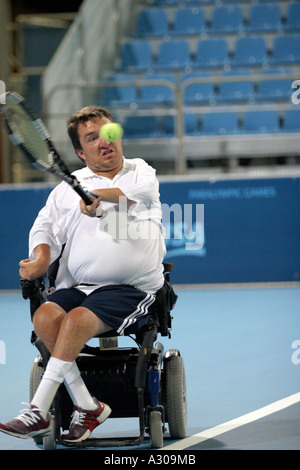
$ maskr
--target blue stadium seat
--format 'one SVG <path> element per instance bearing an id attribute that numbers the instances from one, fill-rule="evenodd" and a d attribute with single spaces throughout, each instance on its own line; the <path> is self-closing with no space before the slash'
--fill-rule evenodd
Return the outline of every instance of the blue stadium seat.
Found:
<path id="1" fill-rule="evenodd" d="M 121 52 L 121 70 L 136 71 L 143 71 L 148 69 L 153 66 L 153 59 L 152 50 L 151 46 L 150 41 L 144 40 L 132 40 L 122 45 Z"/>
<path id="2" fill-rule="evenodd" d="M 222 0 L 222 3 L 226 4 L 227 3 L 231 3 L 229 4 L 236 3 L 248 3 L 252 1 L 253 0 Z"/>
<path id="3" fill-rule="evenodd" d="M 251 77 L 252 73 L 248 70 L 235 70 L 227 72 L 221 73 L 224 77 L 249 76 L 249 80 L 245 81 L 220 82 L 218 90 L 216 97 L 218 102 L 230 103 L 231 102 L 238 102 L 249 101 L 254 99 L 254 83 Z"/>
<path id="4" fill-rule="evenodd" d="M 160 136 L 163 137 L 174 137 L 175 133 L 175 121 L 174 116 L 162 116 L 161 121 L 160 132 Z"/>
<path id="5" fill-rule="evenodd" d="M 136 103 L 145 105 L 152 104 L 170 104 L 174 103 L 175 98 L 174 93 L 172 89 L 166 85 L 158 84 L 153 83 L 153 85 L 142 85 L 140 88 L 140 93 Z M 163 79 L 175 84 L 175 80 L 173 74 L 145 74 L 140 78 L 147 80 Z"/>
<path id="6" fill-rule="evenodd" d="M 189 44 L 187 40 L 183 39 L 169 39 L 171 40 L 162 41 L 160 44 L 157 58 L 157 62 L 154 67 L 159 70 L 179 70 L 191 65 L 191 60 L 190 55 Z"/>
<path id="7" fill-rule="evenodd" d="M 229 57 L 227 43 L 226 39 L 222 38 L 210 38 L 204 39 L 198 41 L 195 61 L 194 65 L 197 67 L 223 67 L 229 63 Z"/>
<path id="8" fill-rule="evenodd" d="M 204 114 L 202 120 L 202 129 L 201 127 L 202 134 L 209 135 L 220 135 L 235 134 L 239 132 L 239 124 L 238 113 L 234 112 L 213 112 Z"/>
<path id="9" fill-rule="evenodd" d="M 168 19 L 166 11 L 162 8 L 151 8 L 140 11 L 138 14 L 136 29 L 136 34 L 139 36 L 161 36 L 167 33 L 169 27 L 168 23 Z"/>
<path id="10" fill-rule="evenodd" d="M 128 116 L 125 121 L 124 126 L 124 137 L 129 139 L 134 138 L 146 138 L 157 137 L 159 134 L 159 121 L 157 116 Z"/>
<path id="11" fill-rule="evenodd" d="M 182 7 L 177 9 L 176 10 L 174 19 L 173 34 L 180 35 L 200 34 L 206 31 L 206 24 L 204 10 L 201 8 L 195 7 L 187 8 Z"/>
<path id="12" fill-rule="evenodd" d="M 279 3 L 275 2 L 273 3 L 263 3 L 253 4 L 250 9 L 249 17 L 248 30 L 255 32 L 278 31 L 282 29 L 281 12 Z"/>
<path id="13" fill-rule="evenodd" d="M 199 125 L 199 115 L 197 114 L 192 113 L 190 114 L 185 114 L 184 117 L 184 134 L 188 136 L 191 135 L 198 135 L 200 134 Z"/>
<path id="14" fill-rule="evenodd" d="M 258 133 L 256 134 L 265 133 L 270 133 L 279 132 L 279 117 L 277 111 L 266 111 L 259 110 L 255 111 L 245 111 L 243 114 L 243 120 L 242 131 L 246 133 Z"/>
<path id="15" fill-rule="evenodd" d="M 271 55 L 270 63 L 275 64 L 293 64 L 300 63 L 300 35 L 288 34 L 284 35 L 276 36 L 274 40 L 272 56 Z"/>
<path id="16" fill-rule="evenodd" d="M 283 115 L 283 119 L 282 130 L 284 132 L 294 132 L 299 133 L 300 131 L 300 109 L 295 109 L 291 110 L 286 110 Z"/>
<path id="17" fill-rule="evenodd" d="M 257 87 L 257 91 L 255 97 L 256 100 L 263 101 L 267 101 L 290 100 L 293 91 L 291 87 L 291 79 L 280 79 L 280 75 L 285 72 L 288 73 L 288 70 L 269 69 L 261 72 L 263 75 L 267 75 L 271 74 L 279 76 L 278 79 L 274 79 L 259 81 Z"/>
<path id="18" fill-rule="evenodd" d="M 243 18 L 242 11 L 239 5 L 221 5 L 214 8 L 212 12 L 211 27 L 210 32 L 215 34 L 222 33 L 237 33 L 243 31 L 244 26 L 244 22 Z"/>
<path id="19" fill-rule="evenodd" d="M 251 66 L 262 65 L 267 63 L 268 59 L 267 46 L 266 48 L 265 38 L 262 36 L 245 36 L 237 39 L 235 44 L 234 57 L 232 61 L 232 65 L 239 66 Z"/>
<path id="20" fill-rule="evenodd" d="M 287 8 L 286 21 L 284 28 L 287 31 L 300 31 L 300 2 L 294 2 L 289 4 Z"/>
<path id="21" fill-rule="evenodd" d="M 213 82 L 208 82 L 204 83 L 192 83 L 186 86 L 183 93 L 183 103 L 187 104 L 209 103 L 215 100 L 215 88 Z M 181 81 L 181 85 L 188 79 L 210 77 L 213 75 L 209 72 L 190 72 L 192 73 L 187 73 L 182 76 Z"/>
<path id="22" fill-rule="evenodd" d="M 137 98 L 137 91 L 134 83 L 131 85 L 122 85 L 115 87 L 109 87 L 105 88 L 101 101 L 102 105 L 113 105 L 124 106 L 136 102 Z M 135 78 L 133 75 L 127 74 L 118 74 L 107 78 L 108 81 L 115 82 L 120 82 L 124 81 L 130 82 L 134 82 Z"/>

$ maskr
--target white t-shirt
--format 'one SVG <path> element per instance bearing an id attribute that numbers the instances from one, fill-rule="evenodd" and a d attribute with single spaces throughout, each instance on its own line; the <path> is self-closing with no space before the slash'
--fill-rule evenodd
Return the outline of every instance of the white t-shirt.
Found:
<path id="1" fill-rule="evenodd" d="M 128 284 L 153 295 L 163 284 L 163 269 L 162 262 L 166 252 L 164 240 L 164 231 L 161 221 L 162 217 L 158 183 L 154 169 L 143 160 L 137 159 L 124 159 L 123 167 L 112 180 L 94 173 L 87 167 L 73 173 L 85 189 L 91 191 L 106 188 L 119 188 L 127 198 L 136 202 L 128 210 L 123 200 L 120 204 L 101 201 L 103 212 L 101 218 L 89 217 L 81 213 L 79 206 L 79 197 L 67 183 L 62 182 L 51 192 L 45 206 L 39 213 L 30 232 L 29 243 L 29 257 L 33 259 L 33 251 L 36 246 L 43 243 L 51 247 L 51 263 L 59 256 L 63 243 L 65 247 L 62 255 L 56 283 L 57 288 L 77 286 L 81 284 L 92 284 L 92 286 L 80 287 L 87 293 L 98 287 L 111 284 Z"/>

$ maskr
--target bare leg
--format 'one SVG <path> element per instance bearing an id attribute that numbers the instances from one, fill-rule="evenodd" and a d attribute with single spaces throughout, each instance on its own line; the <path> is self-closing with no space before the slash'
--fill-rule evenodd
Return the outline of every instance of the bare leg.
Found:
<path id="1" fill-rule="evenodd" d="M 58 336 L 52 354 L 53 356 L 65 361 L 74 361 L 80 352 L 85 343 L 91 338 L 97 335 L 108 331 L 112 329 L 111 327 L 107 325 L 92 312 L 88 309 L 83 307 L 77 307 L 66 315 L 61 324 Z"/>
<path id="2" fill-rule="evenodd" d="M 63 320 L 67 313 L 58 305 L 52 302 L 46 302 L 39 307 L 35 313 L 33 319 L 33 325 L 36 333 L 42 340 L 50 353 L 53 351 L 58 335 L 62 320 Z"/>
<path id="3" fill-rule="evenodd" d="M 71 362 L 75 360 L 85 343 L 92 337 L 110 330 L 111 328 L 98 318 L 94 313 L 87 309 L 82 307 L 78 307 L 74 309 L 67 314 L 60 306 L 52 302 L 45 302 L 35 313 L 33 320 L 35 331 L 42 340 L 51 354 L 52 355 L 62 360 Z"/>
<path id="4" fill-rule="evenodd" d="M 87 309 L 82 307 L 78 307 L 67 313 L 60 307 L 56 304 L 52 302 L 47 302 L 40 307 L 36 312 L 34 316 L 34 327 L 36 332 L 51 353 L 51 357 L 43 379 L 33 399 L 33 403 L 43 409 L 48 409 L 53 399 L 60 382 L 64 380 L 65 384 L 74 404 L 83 409 L 95 409 L 95 403 L 87 389 L 81 377 L 77 366 L 75 360 L 86 342 L 95 335 L 105 332 L 112 329 L 102 322 L 94 313 Z"/>

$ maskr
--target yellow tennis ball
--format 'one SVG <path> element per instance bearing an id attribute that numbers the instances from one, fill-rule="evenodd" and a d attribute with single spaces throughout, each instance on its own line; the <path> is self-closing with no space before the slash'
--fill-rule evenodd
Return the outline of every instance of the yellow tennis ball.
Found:
<path id="1" fill-rule="evenodd" d="M 100 130 L 100 137 L 109 142 L 115 141 L 121 138 L 123 134 L 123 130 L 120 124 L 116 123 L 109 123 L 103 125 Z"/>

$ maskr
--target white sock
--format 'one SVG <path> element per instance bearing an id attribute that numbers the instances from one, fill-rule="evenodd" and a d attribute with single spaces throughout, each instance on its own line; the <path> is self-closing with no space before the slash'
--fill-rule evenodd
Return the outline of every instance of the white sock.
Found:
<path id="1" fill-rule="evenodd" d="M 44 419 L 46 419 L 48 411 L 52 403 L 56 393 L 60 385 L 63 381 L 65 375 L 72 365 L 72 363 L 70 362 L 63 361 L 54 357 L 50 357 L 49 361 L 44 374 L 40 383 L 31 402 L 35 406 L 41 410 L 41 414 Z"/>
<path id="2" fill-rule="evenodd" d="M 64 379 L 64 383 L 69 394 L 75 406 L 76 406 L 84 410 L 93 410 L 97 409 L 97 405 L 93 399 L 84 382 L 80 374 L 80 372 L 75 361 L 74 361 L 71 368 L 68 371 Z"/>

